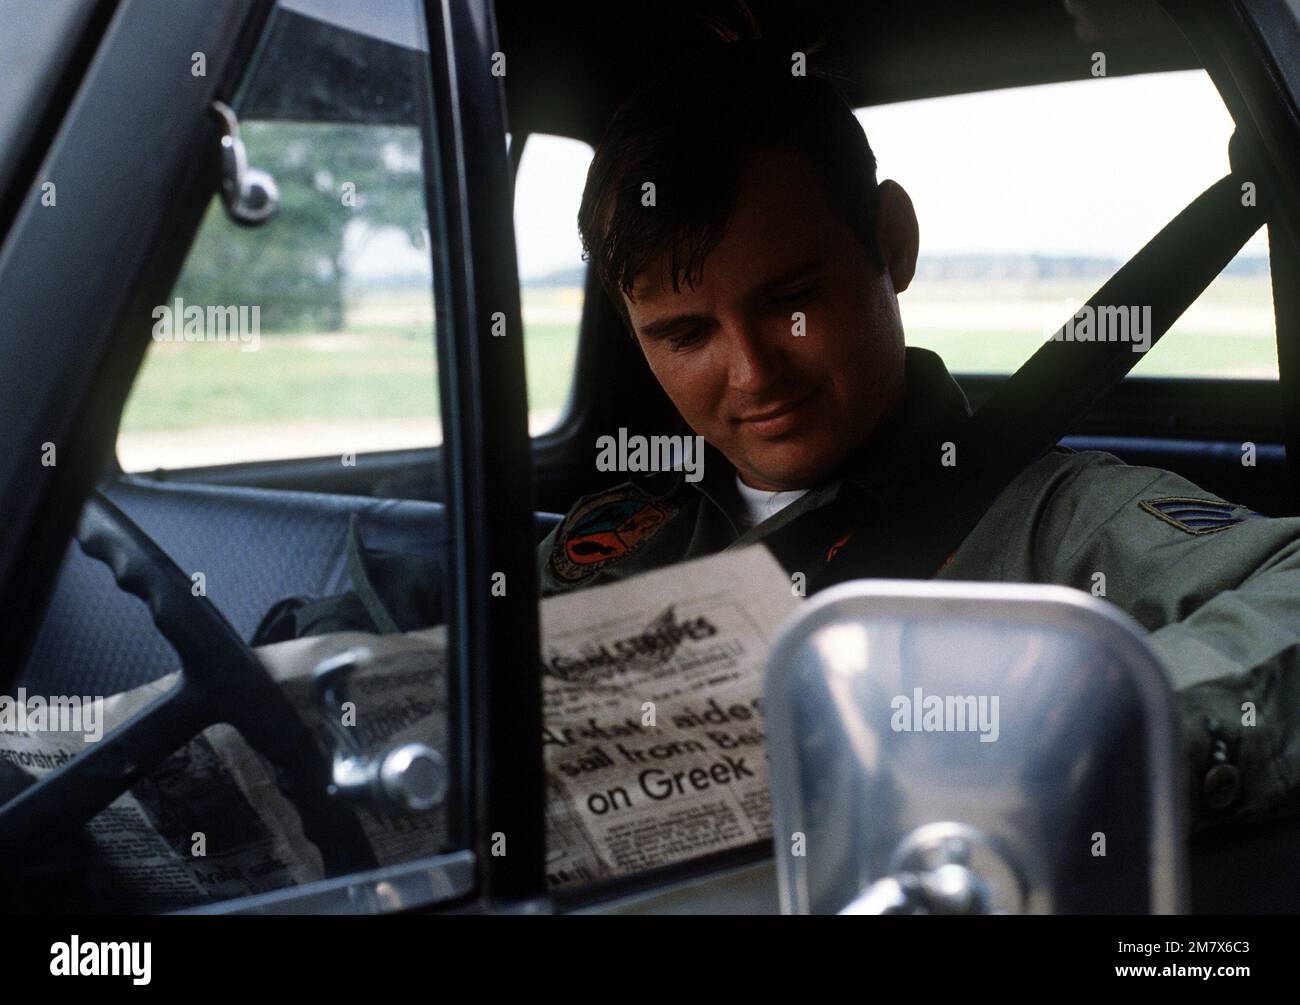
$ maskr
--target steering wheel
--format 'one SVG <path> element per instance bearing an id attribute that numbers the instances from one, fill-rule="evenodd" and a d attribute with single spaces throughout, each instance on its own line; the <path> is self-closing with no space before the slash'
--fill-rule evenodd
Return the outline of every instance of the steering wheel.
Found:
<path id="1" fill-rule="evenodd" d="M 319 848 L 328 877 L 377 865 L 356 815 L 346 805 L 329 798 L 330 763 L 316 739 L 248 645 L 206 596 L 193 596 L 190 579 L 146 533 L 98 490 L 86 499 L 76 537 L 83 551 L 111 568 L 119 588 L 144 600 L 160 633 L 179 655 L 182 670 L 177 685 L 70 761 L 28 787 L 0 809 L 0 868 L 19 866 L 54 836 L 78 829 L 162 763 L 171 754 L 212 724 L 228 723 L 275 768 L 279 786 L 301 815 L 304 834 Z"/>

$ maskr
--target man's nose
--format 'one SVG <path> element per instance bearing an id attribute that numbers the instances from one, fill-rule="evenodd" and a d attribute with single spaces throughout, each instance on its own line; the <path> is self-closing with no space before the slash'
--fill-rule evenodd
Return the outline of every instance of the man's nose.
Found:
<path id="1" fill-rule="evenodd" d="M 750 322 L 734 324 L 728 332 L 729 372 L 729 385 L 733 390 L 749 393 L 761 392 L 779 379 L 784 371 L 784 352 L 778 341 L 778 336 L 764 326 Z"/>

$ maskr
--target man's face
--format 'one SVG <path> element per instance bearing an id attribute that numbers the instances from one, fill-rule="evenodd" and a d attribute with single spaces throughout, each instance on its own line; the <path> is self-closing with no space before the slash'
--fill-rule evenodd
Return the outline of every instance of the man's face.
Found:
<path id="1" fill-rule="evenodd" d="M 916 225 L 906 193 L 891 181 L 883 183 L 878 231 L 887 268 L 882 272 L 848 226 L 833 215 L 813 165 L 797 150 L 775 149 L 754 153 L 743 170 L 736 209 L 727 233 L 705 261 L 700 284 L 673 293 L 664 258 L 638 276 L 626 304 L 635 333 L 653 373 L 688 424 L 727 457 L 750 487 L 771 490 L 806 488 L 822 482 L 871 437 L 902 393 L 904 345 L 896 295 L 910 280 L 916 253 Z M 803 335 L 791 317 L 804 314 Z"/>

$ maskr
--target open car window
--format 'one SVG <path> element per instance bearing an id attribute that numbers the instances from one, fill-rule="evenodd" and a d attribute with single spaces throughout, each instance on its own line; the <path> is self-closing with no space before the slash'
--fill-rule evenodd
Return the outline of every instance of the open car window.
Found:
<path id="1" fill-rule="evenodd" d="M 1010 374 L 1124 263 L 1193 198 L 1227 172 L 1232 119 L 1205 71 L 1194 70 L 1048 84 L 863 108 L 857 113 L 878 156 L 880 177 L 898 179 L 912 196 L 920 223 L 921 249 L 916 278 L 899 301 L 909 343 L 935 350 L 956 374 Z M 1262 229 L 1132 372 L 1137 377 L 1276 379 L 1277 371 L 1267 238 Z"/>
<path id="2" fill-rule="evenodd" d="M 440 444 L 434 341 L 433 249 L 425 222 L 425 179 L 413 68 L 376 64 L 412 40 L 418 4 L 402 2 L 377 7 L 369 33 L 342 28 L 367 25 L 360 6 L 287 5 L 276 14 L 252 75 L 243 83 L 240 130 L 250 165 L 270 174 L 279 190 L 279 211 L 268 222 L 252 228 L 233 223 L 215 194 L 168 302 L 155 308 L 149 348 L 123 415 L 117 448 L 124 471 L 204 467 L 241 462 L 346 455 Z"/>
<path id="3" fill-rule="evenodd" d="M 117 443 L 119 463 L 130 473 L 438 446 L 443 441 L 433 349 L 435 306 L 428 230 L 425 226 L 420 135 L 415 125 L 392 122 L 385 106 L 349 108 L 349 121 L 247 118 L 240 125 L 251 163 L 271 173 L 280 189 L 282 207 L 273 221 L 251 231 L 232 222 L 215 195 L 167 305 L 160 305 L 146 358 L 123 416 Z M 567 409 L 576 360 L 586 272 L 575 221 L 592 149 L 581 141 L 541 134 L 528 136 L 516 181 L 515 215 L 532 431 L 535 436 L 556 427 Z M 277 75 L 283 88 L 303 87 L 301 67 L 286 63 Z M 254 95 L 265 96 L 266 85 L 253 84 Z"/>
<path id="4" fill-rule="evenodd" d="M 124 414 L 118 440 L 119 461 L 125 471 L 184 468 L 429 446 L 440 442 L 433 347 L 434 303 L 427 231 L 418 225 L 424 210 L 419 132 L 413 126 L 251 120 L 241 124 L 251 163 L 272 174 L 281 190 L 282 207 L 275 219 L 254 230 L 232 223 L 215 196 L 169 302 L 158 309 L 148 352 Z M 222 329 L 208 322 L 228 316 L 236 322 Z"/>
<path id="5" fill-rule="evenodd" d="M 553 429 L 563 418 L 568 407 L 577 355 L 587 266 L 582 258 L 576 218 L 593 151 L 589 144 L 571 138 L 534 133 L 527 137 L 516 176 L 514 213 L 527 370 L 530 432 L 535 436 Z"/>

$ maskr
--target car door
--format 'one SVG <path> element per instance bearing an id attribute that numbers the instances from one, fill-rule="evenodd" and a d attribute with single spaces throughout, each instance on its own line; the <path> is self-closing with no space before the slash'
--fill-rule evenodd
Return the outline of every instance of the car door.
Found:
<path id="1" fill-rule="evenodd" d="M 0 491 L 11 517 L 0 540 L 0 594 L 6 601 L 2 692 L 8 692 L 33 643 L 64 552 L 93 485 L 112 470 L 113 437 L 131 382 L 211 196 L 223 186 L 243 190 L 223 159 L 218 100 L 238 114 L 256 100 L 257 69 L 277 56 L 363 72 L 397 51 L 411 76 L 436 316 L 433 325 L 446 507 L 437 547 L 445 563 L 450 831 L 446 844 L 400 868 L 412 881 L 396 899 L 358 896 L 380 880 L 336 875 L 327 894 L 346 904 L 391 908 L 476 900 L 490 906 L 531 900 L 544 892 L 539 690 L 537 686 L 537 596 L 524 363 L 501 89 L 491 4 L 396 0 L 376 4 L 303 0 L 232 2 L 217 9 L 122 0 L 113 13 L 6 235 L 0 257 L 0 354 L 4 358 L 6 449 L 0 462 Z M 306 28 L 324 48 L 296 48 Z M 57 204 L 42 204 L 45 182 L 57 185 Z M 308 102 L 317 94 L 309 87 L 284 91 Z M 277 909 L 290 893 L 253 909 Z"/>

